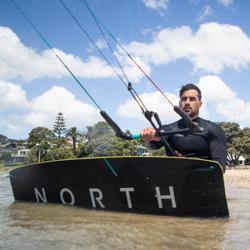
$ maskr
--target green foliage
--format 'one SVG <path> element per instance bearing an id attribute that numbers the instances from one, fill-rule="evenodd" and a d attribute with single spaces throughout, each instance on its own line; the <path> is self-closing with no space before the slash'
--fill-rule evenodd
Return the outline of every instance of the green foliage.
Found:
<path id="1" fill-rule="evenodd" d="M 150 150 L 150 154 L 153 156 L 166 156 L 166 154 L 165 147 L 162 147 L 162 148 L 155 150 Z"/>
<path id="2" fill-rule="evenodd" d="M 87 142 L 82 142 L 78 144 L 78 147 L 75 152 L 74 152 L 77 157 L 85 157 L 89 155 L 89 153 L 87 147 Z"/>
<path id="3" fill-rule="evenodd" d="M 36 162 L 43 161 L 46 154 L 46 153 L 51 146 L 54 142 L 55 138 L 54 132 L 45 127 L 35 127 L 29 134 L 28 143 L 28 147 L 32 149 L 28 156 L 27 161 L 27 163 L 31 163 Z"/>
<path id="4" fill-rule="evenodd" d="M 88 141 L 86 146 L 86 150 L 90 155 L 95 156 L 108 156 L 129 155 L 136 155 L 137 153 L 137 146 L 141 142 L 137 141 L 128 141 L 117 138 L 114 134 L 110 126 L 105 122 L 98 122 L 95 126 L 86 128 L 88 129 L 88 130 L 86 134 Z"/>
<path id="5" fill-rule="evenodd" d="M 69 148 L 65 148 L 61 147 L 61 148 L 56 147 L 54 148 L 50 148 L 46 153 L 44 152 L 40 152 L 41 154 L 40 162 L 44 161 L 48 161 L 64 159 L 69 159 L 73 157 L 73 154 L 71 149 Z M 38 156 L 39 152 L 36 148 L 32 148 L 27 157 L 25 162 L 26 164 L 37 163 L 38 161 Z"/>
<path id="6" fill-rule="evenodd" d="M 223 129 L 226 135 L 227 142 L 228 158 L 229 165 L 234 166 L 238 164 L 238 162 L 240 155 L 242 155 L 246 158 L 250 156 L 250 128 L 246 128 L 242 129 L 240 128 L 239 124 L 230 122 L 222 122 L 218 124 L 223 128 Z"/>
<path id="7" fill-rule="evenodd" d="M 29 148 L 33 148 L 35 146 L 40 144 L 44 142 L 47 143 L 52 142 L 54 140 L 55 136 L 53 132 L 54 131 L 52 131 L 45 127 L 37 127 L 33 129 L 32 130 L 29 134 L 28 140 L 28 144 Z"/>
<path id="8" fill-rule="evenodd" d="M 243 133 L 243 132 L 240 127 L 239 124 L 238 124 L 234 122 L 220 122 L 222 123 L 218 123 L 223 129 L 226 135 L 227 142 L 228 144 L 232 144 L 234 139 L 237 138 L 241 137 Z"/>
<path id="9" fill-rule="evenodd" d="M 30 132 L 28 142 L 31 149 L 27 159 L 27 163 L 36 162 L 40 159 L 40 161 L 66 159 L 71 158 L 74 156 L 80 157 L 93 156 L 117 156 L 138 155 L 138 146 L 141 145 L 148 147 L 147 143 L 140 140 L 123 140 L 116 137 L 111 127 L 105 122 L 99 122 L 93 126 L 89 126 L 84 134 L 81 134 L 76 127 L 72 127 L 67 131 L 66 136 L 71 137 L 73 145 L 71 149 L 67 143 L 66 137 L 62 137 L 65 126 L 65 124 L 62 113 L 59 113 L 57 117 L 57 121 L 61 120 L 60 127 L 57 131 L 57 137 L 50 129 L 43 127 L 39 127 L 35 128 Z M 242 154 L 245 158 L 250 157 L 250 128 L 241 129 L 238 123 L 223 122 L 219 124 L 225 132 L 227 140 L 228 152 L 228 161 L 230 165 L 237 165 L 239 157 Z M 149 153 L 154 156 L 165 156 L 166 154 L 163 146 L 160 150 L 150 150 Z M 78 147 L 76 147 L 76 141 L 78 141 Z"/>
<path id="10" fill-rule="evenodd" d="M 72 141 L 72 149 L 74 154 L 76 154 L 76 147 L 77 137 L 80 137 L 81 135 L 82 134 L 78 131 L 77 127 L 72 127 L 67 131 L 66 136 L 67 136 L 71 137 Z"/>
<path id="11" fill-rule="evenodd" d="M 19 167 L 25 164 L 21 163 L 17 163 L 11 162 L 7 162 L 3 165 L 6 167 Z"/>
<path id="12" fill-rule="evenodd" d="M 243 131 L 243 137 L 241 142 L 242 144 L 242 153 L 245 158 L 250 158 L 250 128 L 244 128 Z"/>
<path id="13" fill-rule="evenodd" d="M 58 137 L 53 140 L 53 144 L 57 146 L 58 147 L 64 147 L 67 143 L 67 138 L 65 137 Z"/>
<path id="14" fill-rule="evenodd" d="M 28 154 L 27 158 L 25 160 L 25 164 L 30 164 L 39 162 L 38 161 L 38 150 L 36 148 L 32 148 Z"/>
<path id="15" fill-rule="evenodd" d="M 66 125 L 64 117 L 62 112 L 59 112 L 56 117 L 56 120 L 53 127 L 53 131 L 58 138 L 61 138 L 66 132 Z"/>
<path id="16" fill-rule="evenodd" d="M 56 148 L 52 148 L 49 150 L 48 151 L 44 159 L 46 161 L 58 160 L 63 159 L 68 159 L 73 158 L 73 153 L 71 149 L 69 148 L 62 147 L 58 148 L 58 147 Z"/>
<path id="17" fill-rule="evenodd" d="M 1 159 L 3 160 L 1 161 L 7 162 L 12 160 L 11 153 L 9 152 L 3 152 L 2 155 Z"/>

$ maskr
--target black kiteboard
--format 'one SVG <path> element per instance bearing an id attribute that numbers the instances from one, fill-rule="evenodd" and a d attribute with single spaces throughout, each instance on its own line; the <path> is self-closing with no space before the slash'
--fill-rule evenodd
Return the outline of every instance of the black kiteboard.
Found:
<path id="1" fill-rule="evenodd" d="M 88 158 L 48 162 L 30 165 L 26 166 L 10 171 L 10 179 L 15 200 L 40 202 L 47 203 L 60 203 L 94 209 L 164 215 L 191 216 L 228 216 L 229 214 L 225 193 L 222 168 L 217 162 L 193 158 L 171 157 L 98 157 L 96 158 Z"/>

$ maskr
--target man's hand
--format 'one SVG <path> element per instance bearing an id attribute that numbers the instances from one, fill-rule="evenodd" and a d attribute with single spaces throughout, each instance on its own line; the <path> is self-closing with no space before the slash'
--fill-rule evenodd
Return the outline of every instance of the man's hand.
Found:
<path id="1" fill-rule="evenodd" d="M 160 141 L 160 137 L 156 136 L 156 132 L 155 129 L 151 128 L 147 128 L 143 129 L 140 133 L 141 137 L 144 141 Z"/>

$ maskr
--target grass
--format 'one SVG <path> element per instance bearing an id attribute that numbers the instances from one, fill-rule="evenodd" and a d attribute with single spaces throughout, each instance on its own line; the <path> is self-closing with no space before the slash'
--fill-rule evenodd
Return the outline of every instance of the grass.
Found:
<path id="1" fill-rule="evenodd" d="M 25 165 L 20 163 L 13 164 L 15 163 L 8 163 L 0 162 L 0 171 L 8 170 L 14 168 L 19 167 Z"/>

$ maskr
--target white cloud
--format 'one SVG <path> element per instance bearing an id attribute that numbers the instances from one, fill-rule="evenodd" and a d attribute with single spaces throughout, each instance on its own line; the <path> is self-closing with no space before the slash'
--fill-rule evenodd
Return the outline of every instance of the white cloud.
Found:
<path id="1" fill-rule="evenodd" d="M 76 99 L 74 95 L 63 87 L 53 87 L 41 95 L 36 97 L 29 101 L 27 101 L 26 95 L 20 86 L 15 86 L 11 83 L 0 83 L 4 90 L 9 86 L 21 96 L 19 102 L 13 104 L 11 97 L 10 101 L 2 105 L 5 96 L 0 94 L 2 111 L 9 111 L 4 115 L 0 113 L 0 127 L 16 133 L 23 133 L 37 126 L 44 126 L 52 128 L 57 112 L 63 112 L 66 121 L 67 127 L 76 126 L 81 129 L 94 124 L 102 119 L 97 108 Z M 197 85 L 202 89 L 203 99 L 203 105 L 201 111 L 201 117 L 212 120 L 219 121 L 233 121 L 238 123 L 242 126 L 250 126 L 250 103 L 239 98 L 236 92 L 231 89 L 222 79 L 217 76 L 206 75 L 200 78 Z M 180 118 L 176 115 L 173 109 L 162 96 L 159 92 L 141 94 L 140 97 L 146 106 L 148 110 L 157 112 L 164 124 L 172 122 Z M 137 119 L 145 124 L 146 120 L 134 100 L 130 99 L 123 104 L 118 108 L 118 114 L 123 117 Z M 165 92 L 166 94 L 174 104 L 178 105 L 178 96 L 174 94 Z M 21 112 L 19 113 L 12 112 L 17 108 L 17 103 Z"/>
<path id="2" fill-rule="evenodd" d="M 144 75 L 135 64 L 131 60 L 128 56 L 124 55 L 120 49 L 119 52 L 116 53 L 116 55 L 120 63 L 122 64 L 123 70 L 127 76 L 130 82 L 137 83 L 141 80 L 140 79 L 144 77 Z M 145 72 L 149 75 L 150 75 L 151 71 L 151 69 L 148 63 L 148 62 L 142 60 L 142 58 L 138 56 L 134 55 L 133 58 L 133 59 L 141 68 Z M 125 78 L 121 70 L 118 70 L 119 73 L 121 77 Z"/>
<path id="3" fill-rule="evenodd" d="M 232 3 L 235 1 L 231 0 L 217 0 L 217 2 L 221 4 L 225 7 L 228 7 L 234 4 Z"/>
<path id="4" fill-rule="evenodd" d="M 193 63 L 194 70 L 202 70 L 206 72 L 219 73 L 227 67 L 237 70 L 248 66 L 250 62 L 250 38 L 237 26 L 225 24 L 213 23 L 202 24 L 196 32 L 192 31 L 190 27 L 186 26 L 178 27 L 174 29 L 163 29 L 154 35 L 152 43 L 145 43 L 133 42 L 126 47 L 131 54 L 136 54 L 147 65 L 153 64 L 157 65 L 164 64 L 181 59 L 186 59 Z"/>
<path id="5" fill-rule="evenodd" d="M 249 121 L 250 114 L 250 102 L 245 101 L 239 98 L 236 92 L 231 89 L 225 82 L 217 76 L 204 76 L 200 78 L 198 85 L 203 93 L 204 104 L 207 110 L 209 110 L 209 117 L 211 117 L 215 114 L 220 117 L 219 121 L 229 121 L 238 123 L 242 126 L 250 126 L 250 119 Z"/>
<path id="6" fill-rule="evenodd" d="M 96 44 L 96 46 L 100 49 L 107 48 L 107 44 L 105 40 L 103 39 L 98 39 L 95 44 Z"/>
<path id="7" fill-rule="evenodd" d="M 93 125 L 102 119 L 97 109 L 91 105 L 78 100 L 77 100 L 73 94 L 62 87 L 57 87 L 55 86 L 50 89 L 41 95 L 36 97 L 29 101 L 25 99 L 20 99 L 19 103 L 20 107 L 20 113 L 16 114 L 10 112 L 1 117 L 0 123 L 0 127 L 4 128 L 15 133 L 22 132 L 26 131 L 33 128 L 37 126 L 44 126 L 52 129 L 54 124 L 56 115 L 61 111 L 64 115 L 67 127 L 71 127 L 75 126 L 81 129 L 86 128 L 86 126 Z M 4 107 L 6 112 L 7 108 L 14 110 L 15 108 L 16 103 L 9 102 Z M 24 97 L 26 96 L 23 90 L 19 90 L 19 94 L 21 93 Z M 2 102 L 2 96 L 0 96 L 1 100 Z M 12 85 L 8 84 L 12 87 L 13 83 Z M 20 88 L 19 86 L 16 87 Z"/>
<path id="8" fill-rule="evenodd" d="M 202 97 L 203 103 L 202 107 L 200 111 L 200 116 L 206 119 L 209 119 L 213 121 L 225 121 L 236 122 L 243 126 L 250 126 L 250 102 L 245 101 L 241 99 L 237 96 L 236 92 L 231 89 L 222 79 L 217 76 L 207 75 L 200 78 L 198 84 L 202 92 Z M 139 96 L 143 101 L 149 110 L 157 112 L 162 120 L 163 124 L 171 123 L 180 118 L 173 110 L 173 109 L 160 94 L 159 92 L 154 92 L 152 93 L 145 93 Z M 130 99 L 123 104 L 118 108 L 118 114 L 123 117 L 137 119 L 141 121 L 145 121 L 145 119 L 137 105 L 134 100 Z M 175 105 L 178 105 L 178 98 L 176 95 L 169 93 L 165 93 Z"/>
<path id="9" fill-rule="evenodd" d="M 48 77 L 56 77 L 56 78 L 68 76 L 69 74 L 55 56 L 51 49 L 47 49 L 39 53 L 33 49 L 26 47 L 9 27 L 0 27 L 0 74 L 2 80 L 19 79 L 30 81 L 34 79 Z M 67 54 L 58 49 L 54 49 L 54 50 L 77 76 L 90 78 L 113 77 L 114 73 L 106 63 L 98 58 L 93 56 L 84 61 L 80 58 L 71 54 Z"/>
<path id="10" fill-rule="evenodd" d="M 153 111 L 158 113 L 158 114 L 162 120 L 162 122 L 167 123 L 171 122 L 177 119 L 178 117 L 173 110 L 173 107 L 169 105 L 169 104 L 159 92 L 154 92 L 150 93 L 145 93 L 140 95 L 140 98 L 143 102 L 149 111 Z M 132 99 L 131 99 L 119 106 L 118 110 L 118 114 L 123 117 L 132 118 L 133 118 L 137 119 L 141 121 L 145 121 L 145 118 L 141 111 L 141 110 L 136 102 Z M 165 94 L 167 95 L 172 102 L 178 105 L 178 98 L 176 95 L 172 94 L 166 92 Z"/>
<path id="11" fill-rule="evenodd" d="M 189 26 L 182 26 L 175 28 L 168 28 L 152 33 L 153 37 L 151 43 L 142 43 L 134 41 L 126 46 L 129 52 L 145 70 L 149 75 L 151 72 L 151 66 L 154 65 L 166 64 L 181 59 L 189 60 L 193 65 L 194 70 L 200 70 L 217 74 L 227 68 L 231 68 L 238 70 L 248 66 L 250 61 L 250 38 L 237 26 L 215 23 L 203 23 L 197 31 L 193 31 Z M 64 77 L 69 75 L 53 54 L 51 50 L 45 50 L 39 53 L 34 50 L 24 46 L 16 35 L 11 29 L 4 27 L 0 27 L 0 74 L 2 80 L 17 79 L 32 80 L 32 79 L 48 77 Z M 62 51 L 55 49 L 57 53 L 78 77 L 97 78 L 114 77 L 115 73 L 105 62 L 98 58 L 93 56 L 84 61 L 80 58 Z M 121 60 L 125 71 L 128 75 L 129 79 L 134 82 L 139 82 L 143 76 L 138 70 L 124 54 L 121 57 L 121 51 L 117 50 L 117 54 Z"/>
<path id="12" fill-rule="evenodd" d="M 163 12 L 162 11 L 166 10 L 169 2 L 169 0 L 143 0 L 144 3 L 146 7 L 147 7 L 160 12 L 162 14 Z"/>
<path id="13" fill-rule="evenodd" d="M 41 95 L 31 100 L 29 104 L 31 113 L 30 113 L 24 117 L 24 122 L 33 126 L 47 126 L 52 127 L 56 114 L 60 112 L 64 114 L 65 119 L 68 126 L 69 127 L 75 126 L 83 128 L 88 125 L 92 125 L 101 119 L 101 118 L 97 109 L 90 105 L 77 100 L 73 94 L 62 87 L 58 87 L 54 86 L 49 90 L 45 92 Z"/>
<path id="14" fill-rule="evenodd" d="M 229 6 L 233 5 L 234 1 L 235 0 L 214 0 L 225 7 L 229 7 Z M 204 0 L 190 0 L 190 3 L 195 4 L 195 5 L 200 3 Z"/>
<path id="15" fill-rule="evenodd" d="M 196 5 L 202 0 L 189 0 L 190 3 Z"/>
<path id="16" fill-rule="evenodd" d="M 20 115 L 16 115 L 12 113 L 12 114 L 2 116 L 0 120 L 0 125 L 1 133 L 3 133 L 3 130 L 10 132 L 12 134 L 17 134 L 21 133 L 26 132 L 26 129 L 24 125 L 23 124 L 23 120 L 21 116 Z M 12 139 L 12 136 L 11 137 Z"/>
<path id="17" fill-rule="evenodd" d="M 50 49 L 46 49 L 41 52 L 38 52 L 31 48 L 26 47 L 9 27 L 0 27 L 0 72 L 1 80 L 19 80 L 29 81 L 41 78 L 49 77 L 52 78 L 59 78 L 69 76 L 68 72 L 55 56 L 55 52 L 59 56 L 77 77 L 90 78 L 101 78 L 116 77 L 114 70 L 103 60 L 94 56 L 89 57 L 84 61 L 80 58 L 71 54 L 67 54 L 60 50 L 55 48 L 53 51 Z M 142 77 L 142 75 L 134 65 L 126 58 L 121 60 L 124 61 L 124 69 L 132 81 L 139 82 Z M 104 40 L 97 40 L 97 46 L 104 48 Z M 113 65 L 114 69 L 119 73 L 118 65 Z M 145 65 L 145 69 L 150 72 L 149 66 Z M 128 57 L 123 54 L 122 58 Z"/>
<path id="18" fill-rule="evenodd" d="M 212 15 L 213 14 L 213 10 L 211 6 L 210 5 L 206 5 L 202 7 L 201 12 L 200 12 L 198 17 L 197 20 L 200 21 L 204 20 L 205 18 Z"/>
<path id="19" fill-rule="evenodd" d="M 27 107 L 27 99 L 25 91 L 18 85 L 12 84 L 14 83 L 8 82 L 0 81 L 0 111 L 6 111 L 10 109 L 16 110 L 18 109 L 22 109 Z"/>

